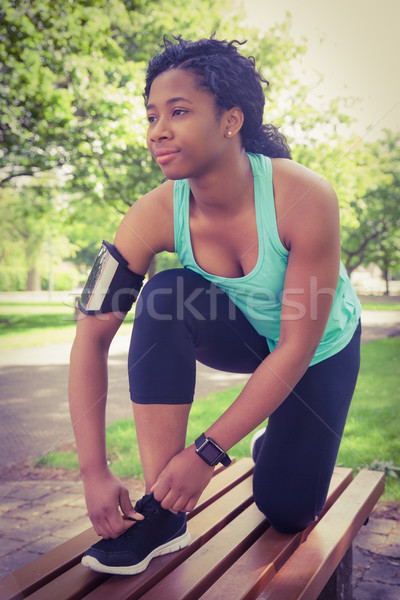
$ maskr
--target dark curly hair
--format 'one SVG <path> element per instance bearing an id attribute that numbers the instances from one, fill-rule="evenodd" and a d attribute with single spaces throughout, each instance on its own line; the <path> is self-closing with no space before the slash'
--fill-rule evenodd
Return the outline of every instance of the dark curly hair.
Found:
<path id="1" fill-rule="evenodd" d="M 263 124 L 263 117 L 265 98 L 262 83 L 269 84 L 256 69 L 254 58 L 241 55 L 236 46 L 242 43 L 235 40 L 230 42 L 217 40 L 213 37 L 196 41 L 185 40 L 179 35 L 171 41 L 164 37 L 164 49 L 150 60 L 147 71 L 144 98 L 147 103 L 152 83 L 155 78 L 165 71 L 178 68 L 192 70 L 198 75 L 200 84 L 208 88 L 216 96 L 217 106 L 221 109 L 240 108 L 245 116 L 241 130 L 242 142 L 246 151 L 263 154 L 272 158 L 291 158 L 290 150 L 285 137 L 273 124 Z"/>

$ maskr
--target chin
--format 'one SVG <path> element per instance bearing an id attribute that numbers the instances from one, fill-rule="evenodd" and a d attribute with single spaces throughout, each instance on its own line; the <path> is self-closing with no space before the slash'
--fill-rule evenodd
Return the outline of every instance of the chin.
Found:
<path id="1" fill-rule="evenodd" d="M 189 173 L 185 172 L 182 170 L 174 169 L 172 166 L 168 168 L 167 166 L 163 168 L 160 167 L 163 174 L 166 179 L 174 181 L 188 178 L 191 176 Z"/>

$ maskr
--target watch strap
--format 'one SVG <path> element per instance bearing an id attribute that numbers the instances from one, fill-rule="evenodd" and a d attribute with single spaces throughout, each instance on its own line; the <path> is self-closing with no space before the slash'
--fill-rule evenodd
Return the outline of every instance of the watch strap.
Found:
<path id="1" fill-rule="evenodd" d="M 228 455 L 213 439 L 208 437 L 203 433 L 195 441 L 196 453 L 206 462 L 211 466 L 214 466 L 220 462 L 224 466 L 228 466 L 231 464 L 231 460 Z M 204 448 L 206 444 L 212 444 L 217 451 L 219 451 L 219 454 L 214 461 L 210 462 L 202 453 L 202 449 Z"/>

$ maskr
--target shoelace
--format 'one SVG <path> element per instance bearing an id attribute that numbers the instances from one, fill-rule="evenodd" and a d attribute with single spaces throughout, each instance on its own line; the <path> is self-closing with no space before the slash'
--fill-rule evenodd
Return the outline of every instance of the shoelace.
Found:
<path id="1" fill-rule="evenodd" d="M 161 508 L 158 502 L 154 498 L 153 494 L 145 496 L 138 501 L 135 506 L 135 510 L 146 517 L 154 516 L 159 514 Z"/>

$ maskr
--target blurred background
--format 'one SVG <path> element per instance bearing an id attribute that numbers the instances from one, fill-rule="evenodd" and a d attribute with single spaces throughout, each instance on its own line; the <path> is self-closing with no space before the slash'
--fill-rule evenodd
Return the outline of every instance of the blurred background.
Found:
<path id="1" fill-rule="evenodd" d="M 122 215 L 138 197 L 161 182 L 162 174 L 145 147 L 146 122 L 142 94 L 146 62 L 159 49 L 164 35 L 180 35 L 192 39 L 216 34 L 217 38 L 247 40 L 241 51 L 256 58 L 257 65 L 269 82 L 264 120 L 276 123 L 290 141 L 294 159 L 326 177 L 336 189 L 341 207 L 343 262 L 361 291 L 392 295 L 399 292 L 400 264 L 399 236 L 400 218 L 399 185 L 400 161 L 400 92 L 396 66 L 400 43 L 395 29 L 400 17 L 400 6 L 397 0 L 384 0 L 378 4 L 359 0 L 348 2 L 247 0 L 243 2 L 200 0 L 57 0 L 3 0 L 1 9 L 0 36 L 0 292 L 47 291 L 51 300 L 53 291 L 75 291 L 82 286 L 103 238 L 112 240 Z M 152 266 L 152 273 L 175 263 L 174 255 L 160 255 Z"/>

